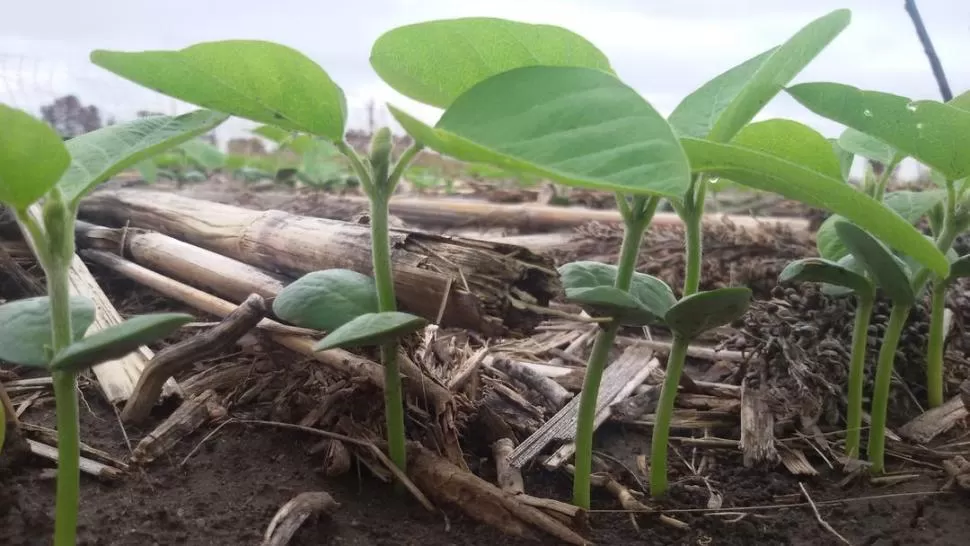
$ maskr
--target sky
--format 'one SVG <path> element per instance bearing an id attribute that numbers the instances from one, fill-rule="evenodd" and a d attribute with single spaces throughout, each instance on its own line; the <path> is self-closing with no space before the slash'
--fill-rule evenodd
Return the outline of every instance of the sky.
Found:
<path id="1" fill-rule="evenodd" d="M 160 3 L 135 0 L 41 0 L 9 1 L 0 20 L 0 101 L 38 114 L 40 106 L 66 94 L 76 94 L 84 104 L 97 104 L 104 118 L 129 119 L 141 108 L 171 114 L 188 112 L 192 107 L 144 89 L 89 63 L 88 55 L 92 49 L 140 50 L 180 48 L 206 41 L 237 38 L 271 40 L 296 48 L 320 64 L 347 93 L 350 127 L 366 128 L 369 102 L 376 105 L 376 122 L 394 125 L 382 105 L 389 102 L 428 122 L 435 122 L 441 111 L 404 98 L 384 84 L 368 64 L 370 46 L 381 34 L 400 25 L 442 18 L 486 16 L 562 26 L 586 37 L 607 55 L 619 76 L 664 115 L 669 114 L 682 98 L 711 78 L 754 55 L 779 44 L 814 19 L 840 7 L 852 10 L 852 23 L 794 81 L 832 81 L 904 95 L 914 99 L 940 99 L 940 94 L 902 0 L 534 0 L 361 0 L 341 2 L 321 0 L 166 0 Z M 970 0 L 917 0 L 955 95 L 970 88 Z M 812 114 L 782 93 L 756 119 L 785 117 L 806 123 L 830 137 L 838 136 L 842 127 Z M 246 135 L 252 124 L 232 118 L 217 131 L 221 140 Z"/>

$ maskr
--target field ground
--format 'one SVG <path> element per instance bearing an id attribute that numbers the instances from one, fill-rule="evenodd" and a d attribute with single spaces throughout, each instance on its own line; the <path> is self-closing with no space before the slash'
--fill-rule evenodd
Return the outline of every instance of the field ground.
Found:
<path id="1" fill-rule="evenodd" d="M 659 512 L 631 517 L 614 491 L 597 487 L 584 535 L 594 544 L 793 545 L 965 544 L 970 532 L 970 494 L 947 486 L 943 462 L 970 451 L 966 417 L 925 446 L 902 440 L 890 443 L 890 474 L 874 483 L 847 479 L 838 460 L 846 354 L 852 319 L 850 303 L 830 300 L 813 287 L 777 287 L 775 279 L 787 261 L 815 253 L 811 234 L 780 228 L 750 230 L 715 223 L 706 231 L 703 287 L 746 285 L 753 287 L 757 301 L 744 321 L 719 331 L 704 344 L 758 356 L 745 362 L 692 357 L 686 373 L 705 385 L 755 386 L 774 422 L 775 450 L 785 462 L 744 463 L 738 444 L 740 400 L 699 390 L 677 407 L 682 420 L 670 448 L 672 491 L 663 501 L 639 500 Z M 289 543 L 296 545 L 438 545 L 535 544 L 534 540 L 513 538 L 471 518 L 460 506 L 440 505 L 441 513 L 426 511 L 413 497 L 376 478 L 367 466 L 355 462 L 342 474 L 329 477 L 318 439 L 308 433 L 245 420 L 297 423 L 337 384 L 345 385 L 346 394 L 317 426 L 349 419 L 380 434 L 380 393 L 366 385 L 331 377 L 310 358 L 275 345 L 256 331 L 237 346 L 198 363 L 175 379 L 182 381 L 209 368 L 240 372 L 236 380 L 216 389 L 228 417 L 214 418 L 149 464 L 135 467 L 119 481 L 82 477 L 80 545 L 258 544 L 275 512 L 298 493 L 326 490 L 340 505 L 329 517 L 312 518 Z M 0 543 L 11 546 L 48 544 L 53 526 L 54 473 L 45 460 L 30 458 L 14 465 L 0 461 Z M 649 410 L 608 420 L 597 432 L 597 451 L 610 475 L 635 496 L 646 489 L 642 455 L 650 450 Z M 174 410 L 172 403 L 160 405 L 146 425 L 121 427 L 116 409 L 105 402 L 94 382 L 82 382 L 82 441 L 119 459 Z M 921 389 L 927 312 L 916 309 L 901 345 L 890 420 L 894 430 L 919 415 L 926 396 Z M 621 233 L 613 226 L 589 224 L 563 231 L 568 243 L 543 250 L 557 262 L 579 259 L 615 260 Z M 94 263 L 88 265 L 122 315 L 188 308 Z M 679 287 L 683 266 L 683 237 L 677 226 L 657 226 L 647 235 L 639 268 Z M 962 285 L 951 295 L 954 323 L 947 354 L 949 396 L 970 376 L 970 341 L 963 332 L 970 315 L 970 287 Z M 475 406 L 460 423 L 459 435 L 467 466 L 488 481 L 495 481 L 495 466 Z M 524 469 L 525 491 L 533 497 L 570 501 L 571 475 L 534 464 Z M 53 424 L 53 398 L 45 389 L 11 392 L 15 405 L 28 404 L 22 418 L 31 437 Z M 359 206 L 333 207 L 334 196 L 295 194 L 290 202 L 270 205 L 302 214 L 351 220 L 361 211 Z M 187 191 L 190 195 L 221 193 L 223 201 L 261 210 L 260 193 L 216 184 Z M 522 383 L 489 376 L 478 386 L 480 401 L 492 385 L 508 385 L 539 410 L 538 424 L 553 415 Z M 782 203 L 771 214 L 817 219 L 818 214 Z M 2 365 L 0 378 L 5 384 L 30 376 L 21 370 Z M 4 277 L 0 297 L 20 298 L 16 284 Z M 874 332 L 884 327 L 888 308 L 883 302 L 874 315 Z M 413 438 L 423 429 L 422 417 L 412 412 L 409 425 Z M 185 332 L 152 348 L 157 351 L 190 335 Z M 484 341 L 471 336 L 463 339 L 472 352 Z M 524 340 L 491 340 L 492 347 L 520 343 Z M 494 226 L 485 236 L 515 235 Z M 540 362 L 553 358 L 546 353 L 533 355 Z M 571 358 L 585 359 L 588 346 Z M 197 312 L 200 321 L 218 321 Z M 540 543 L 557 543 L 546 534 Z M 650 332 L 661 341 L 665 332 Z M 549 323 L 570 324 L 556 317 Z"/>

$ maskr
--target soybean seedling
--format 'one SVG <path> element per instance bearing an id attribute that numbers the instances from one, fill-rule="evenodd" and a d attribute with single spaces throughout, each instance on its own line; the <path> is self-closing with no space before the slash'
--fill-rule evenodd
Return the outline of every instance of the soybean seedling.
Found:
<path id="1" fill-rule="evenodd" d="M 396 363 L 396 338 L 425 324 L 413 315 L 396 311 L 388 228 L 388 202 L 403 172 L 423 147 L 419 142 L 409 148 L 392 164 L 390 131 L 382 128 L 374 137 L 368 158 L 364 158 L 344 140 L 347 116 L 345 95 L 321 67 L 299 52 L 282 45 L 264 41 L 230 40 L 198 44 L 178 51 L 118 52 L 96 51 L 91 54 L 92 62 L 125 78 L 178 99 L 291 132 L 328 140 L 348 159 L 370 201 L 373 282 L 338 271 L 297 280 L 300 284 L 281 295 L 273 309 L 286 316 L 288 295 L 311 292 L 317 296 L 315 316 L 336 310 L 337 321 L 326 321 L 332 329 L 317 348 L 369 343 L 379 338 L 385 372 L 385 396 L 389 449 L 392 460 L 403 470 L 406 463 L 401 381 Z M 444 108 L 475 83 L 505 70 L 538 64 L 609 68 L 604 56 L 581 37 L 557 27 L 524 24 L 488 18 L 467 18 L 400 27 L 380 37 L 372 49 L 371 64 L 384 80 L 422 102 Z M 323 293 L 312 286 L 317 282 L 329 283 L 335 276 L 346 290 Z M 305 326 L 310 318 L 294 312 L 289 318 Z M 348 294 L 364 295 L 352 302 Z"/>
<path id="2" fill-rule="evenodd" d="M 144 344 L 162 338 L 193 318 L 184 314 L 161 314 L 138 316 L 85 338 L 85 333 L 95 319 L 95 305 L 87 298 L 70 295 L 69 268 L 75 255 L 74 226 L 80 199 L 96 186 L 136 162 L 214 128 L 227 118 L 222 114 L 201 110 L 178 117 L 158 116 L 103 128 L 64 142 L 50 127 L 24 112 L 0 104 L 0 201 L 14 211 L 17 221 L 46 276 L 47 296 L 19 300 L 0 305 L 0 360 L 48 370 L 52 374 L 55 397 L 58 441 L 58 460 L 54 546 L 75 545 L 79 488 L 79 435 L 76 375 L 99 363 L 123 356 Z"/>
<path id="3" fill-rule="evenodd" d="M 779 276 L 779 282 L 818 282 L 833 287 L 841 288 L 855 295 L 856 303 L 849 370 L 846 423 L 845 455 L 847 459 L 858 459 L 860 454 L 865 363 L 867 349 L 868 331 L 876 294 L 876 286 L 865 276 L 853 270 L 848 262 L 852 260 L 851 256 L 837 263 L 823 258 L 806 258 L 789 263 Z"/>
<path id="4" fill-rule="evenodd" d="M 697 293 L 701 257 L 700 226 L 703 210 L 704 176 L 719 177 L 843 214 L 940 270 L 947 261 L 919 232 L 872 199 L 846 186 L 832 143 L 813 130 L 790 120 L 773 120 L 747 125 L 762 107 L 848 24 L 848 12 L 840 9 L 809 24 L 786 43 L 766 51 L 719 76 L 686 98 L 666 124 L 659 121 L 652 107 L 607 69 L 577 66 L 521 66 L 469 84 L 463 73 L 436 71 L 404 52 L 397 55 L 399 80 L 385 79 L 401 93 L 426 103 L 447 108 L 433 128 L 391 106 L 391 113 L 416 141 L 453 158 L 539 176 L 561 184 L 616 192 L 618 205 L 626 225 L 619 264 L 609 272 L 562 275 L 567 293 L 614 319 L 600 332 L 589 360 L 578 419 L 574 504 L 589 507 L 587 462 L 598 383 L 616 328 L 625 323 L 666 318 L 670 301 L 664 296 L 648 301 L 636 293 L 636 284 L 656 285 L 634 273 L 637 250 L 657 199 L 667 199 L 683 214 L 688 232 L 688 267 L 684 298 Z M 459 32 L 432 32 L 456 23 L 439 21 L 392 31 L 403 42 L 405 38 L 435 51 L 465 51 L 467 44 L 456 40 Z M 466 87 L 451 103 L 435 103 L 435 89 L 459 86 Z M 667 441 L 661 424 L 652 449 Z M 676 371 L 683 359 L 676 352 L 668 365 Z M 682 152 L 686 152 L 692 176 L 685 176 Z M 665 460 L 657 460 L 655 477 L 665 472 Z M 695 332 L 685 330 L 680 337 L 682 346 Z M 676 390 L 668 387 L 663 400 L 673 400 Z M 654 494 L 667 487 L 657 478 Z M 678 138 L 669 138 L 671 124 Z"/>

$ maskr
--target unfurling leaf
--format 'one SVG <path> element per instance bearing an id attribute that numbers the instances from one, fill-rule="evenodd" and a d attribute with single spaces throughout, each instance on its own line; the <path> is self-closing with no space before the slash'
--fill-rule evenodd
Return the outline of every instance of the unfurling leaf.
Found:
<path id="1" fill-rule="evenodd" d="M 90 55 L 93 63 L 135 83 L 185 102 L 257 122 L 325 137 L 335 142 L 343 138 L 347 114 L 346 99 L 343 92 L 317 63 L 298 51 L 277 43 L 255 40 L 227 40 L 201 43 L 180 50 L 131 52 L 96 50 Z"/>
<path id="2" fill-rule="evenodd" d="M 228 118 L 225 114 L 203 110 L 198 110 L 178 116 L 156 116 L 137 119 L 124 123 L 105 127 L 73 138 L 66 143 L 71 155 L 71 164 L 58 183 L 66 201 L 75 203 L 96 186 L 106 181 L 121 171 L 169 148 L 185 142 L 213 129 Z"/>
<path id="3" fill-rule="evenodd" d="M 482 81 L 457 98 L 433 128 L 391 106 L 395 118 L 415 140 L 440 153 L 473 163 L 485 163 L 512 171 L 535 174 L 566 185 L 636 194 L 647 194 L 682 200 L 690 184 L 689 167 L 681 145 L 664 118 L 633 89 L 608 73 L 586 68 L 540 66 L 514 69 Z"/>
<path id="4" fill-rule="evenodd" d="M 50 365 L 51 370 L 76 374 L 98 364 L 123 357 L 145 344 L 157 341 L 167 336 L 182 326 L 192 321 L 194 316 L 181 313 L 160 313 L 137 316 L 112 326 L 75 342 L 56 355 Z"/>
<path id="5" fill-rule="evenodd" d="M 743 287 L 728 287 L 714 290 L 696 293 L 682 299 L 667 311 L 664 321 L 675 334 L 686 339 L 692 339 L 704 332 L 730 323 L 744 315 L 748 308 L 752 293 L 750 289 Z"/>
<path id="6" fill-rule="evenodd" d="M 502 72 L 528 66 L 567 66 L 591 68 L 611 72 L 610 64 L 605 55 L 585 38 L 569 30 L 555 26 L 483 17 L 468 17 L 424 22 L 395 28 L 380 36 L 372 46 L 370 63 L 380 77 L 396 91 L 414 100 L 444 109 L 449 107 L 456 98 L 479 82 Z"/>
<path id="7" fill-rule="evenodd" d="M 424 318 L 406 313 L 394 311 L 390 312 L 369 313 L 361 315 L 342 325 L 328 334 L 313 347 L 314 352 L 338 348 L 351 348 L 381 345 L 395 339 L 422 329 L 429 323 Z"/>
<path id="8" fill-rule="evenodd" d="M 660 323 L 667 310 L 676 303 L 676 298 L 669 286 L 663 281 L 655 277 L 635 272 L 631 279 L 630 288 L 628 292 L 615 288 L 617 270 L 616 266 L 592 261 L 579 261 L 562 265 L 559 270 L 567 299 L 582 306 L 593 315 L 612 317 L 622 324 L 634 326 L 647 325 Z"/>
<path id="9" fill-rule="evenodd" d="M 48 296 L 43 296 L 12 301 L 0 306 L 0 359 L 13 364 L 45 368 L 50 364 L 46 349 L 52 345 L 51 315 Z M 74 339 L 80 339 L 95 320 L 96 312 L 94 304 L 90 299 L 79 296 L 73 296 L 70 301 L 71 309 L 71 322 Z"/>
<path id="10" fill-rule="evenodd" d="M 351 270 L 341 269 L 331 269 L 308 273 L 279 292 L 274 301 L 272 308 L 275 315 L 285 321 L 302 327 L 331 332 L 348 322 L 362 315 L 377 312 L 379 308 L 376 284 L 373 278 Z"/>
<path id="11" fill-rule="evenodd" d="M 863 265 L 879 287 L 883 289 L 893 302 L 902 305 L 909 305 L 914 302 L 915 296 L 911 283 L 909 268 L 880 241 L 861 228 L 849 222 L 842 221 L 836 223 L 834 228 L 842 241 L 859 263 Z"/>
<path id="12" fill-rule="evenodd" d="M 25 112 L 0 104 L 0 202 L 5 203 L 18 210 L 24 210 L 45 195 L 57 182 L 70 163 L 70 157 L 61 138 L 49 125 Z"/>
<path id="13" fill-rule="evenodd" d="M 787 265 L 779 276 L 779 282 L 818 282 L 846 288 L 860 294 L 869 294 L 873 289 L 872 283 L 864 276 L 837 262 L 820 258 L 806 258 L 794 261 Z"/>
<path id="14" fill-rule="evenodd" d="M 887 165 L 893 163 L 897 158 L 899 152 L 887 144 L 867 134 L 861 132 L 852 128 L 847 128 L 840 136 L 838 140 L 839 146 L 850 153 Z"/>

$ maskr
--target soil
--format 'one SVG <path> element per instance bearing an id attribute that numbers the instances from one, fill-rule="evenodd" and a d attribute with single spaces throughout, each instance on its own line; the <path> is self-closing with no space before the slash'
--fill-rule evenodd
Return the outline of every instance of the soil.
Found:
<path id="1" fill-rule="evenodd" d="M 233 423 L 205 426 L 158 460 L 134 471 L 120 482 L 107 483 L 83 475 L 78 545 L 216 545 L 259 544 L 266 527 L 279 507 L 301 492 L 326 490 L 341 506 L 330 516 L 305 523 L 291 545 L 521 545 L 537 543 L 506 536 L 445 505 L 442 513 L 428 513 L 417 503 L 356 465 L 339 478 L 324 475 L 321 457 L 310 452 L 317 439 L 300 432 L 263 425 Z M 672 490 L 667 498 L 651 504 L 690 526 L 679 530 L 645 514 L 631 520 L 611 494 L 595 489 L 588 538 L 595 544 L 788 545 L 824 545 L 845 543 L 819 523 L 818 517 L 853 545 L 965 544 L 970 531 L 970 495 L 940 488 L 947 479 L 938 464 L 890 458 L 890 471 L 912 473 L 917 477 L 894 485 L 875 486 L 858 479 L 843 487 L 844 472 L 828 467 L 822 458 L 809 456 L 819 476 L 794 476 L 782 466 L 763 464 L 746 469 L 737 450 L 689 450 L 670 448 Z M 755 288 L 757 303 L 732 340 L 736 347 L 753 348 L 756 336 L 776 338 L 803 349 L 799 363 L 813 374 L 797 382 L 778 353 L 770 353 L 764 364 L 774 382 L 779 404 L 800 402 L 798 407 L 823 408 L 836 415 L 831 423 L 819 418 L 820 426 L 836 427 L 840 410 L 840 358 L 823 354 L 825 339 L 844 345 L 852 311 L 849 300 L 832 301 L 807 287 L 801 292 L 775 286 L 778 271 L 792 258 L 814 254 L 814 243 L 802 234 L 781 233 L 759 240 L 728 226 L 705 235 L 705 287 L 746 284 Z M 49 544 L 53 526 L 54 473 L 46 462 L 33 458 L 16 466 L 0 464 L 0 546 Z M 267 394 L 251 401 L 226 404 L 231 416 L 266 418 L 295 422 L 292 416 L 314 401 L 305 358 L 280 349 L 261 356 L 235 349 L 215 361 L 253 363 L 253 376 L 274 375 Z M 84 384 L 81 412 L 82 441 L 120 458 L 173 408 L 159 407 L 148 425 L 122 430 L 115 409 L 103 401 L 95 385 Z M 612 474 L 635 492 L 645 490 L 636 457 L 649 449 L 650 430 L 608 423 L 597 432 L 597 451 L 610 454 Z M 92 270 L 123 315 L 159 310 L 185 310 L 152 292 L 92 266 Z M 682 232 L 652 232 L 641 258 L 643 269 L 680 287 Z M 570 475 L 531 468 L 525 472 L 525 489 L 530 495 L 568 501 L 571 495 Z M 584 243 L 576 254 L 555 259 L 611 259 L 620 245 L 617 231 L 601 226 L 586 226 Z M 491 481 L 494 463 L 472 429 L 466 431 L 467 464 Z M 951 386 L 967 376 L 970 344 L 956 336 L 948 353 Z M 925 334 L 926 311 L 916 309 L 902 347 L 907 360 L 920 358 L 919 338 Z M 345 411 L 356 416 L 378 414 L 373 393 L 363 389 L 347 400 Z M 52 426 L 53 401 L 40 398 L 23 416 L 27 423 Z M 970 316 L 970 287 L 953 292 L 959 333 Z M 894 398 L 893 419 L 897 424 L 919 412 L 903 395 Z M 283 410 L 277 404 L 279 393 L 293 385 L 304 385 Z M 10 283 L 0 284 L 0 297 L 20 297 Z M 918 366 L 902 379 L 913 386 L 922 381 Z M 820 321 L 824 326 L 807 337 L 800 325 Z M 802 315 L 778 317 L 778 308 L 788 306 Z M 738 430 L 717 430 L 718 438 L 737 438 Z M 155 346 L 156 350 L 189 334 L 184 332 Z M 818 516 L 806 500 L 801 485 L 817 506 Z M 796 397 L 812 395 L 816 406 Z M 959 428 L 947 440 L 967 434 Z M 889 313 L 877 307 L 876 317 Z"/>

